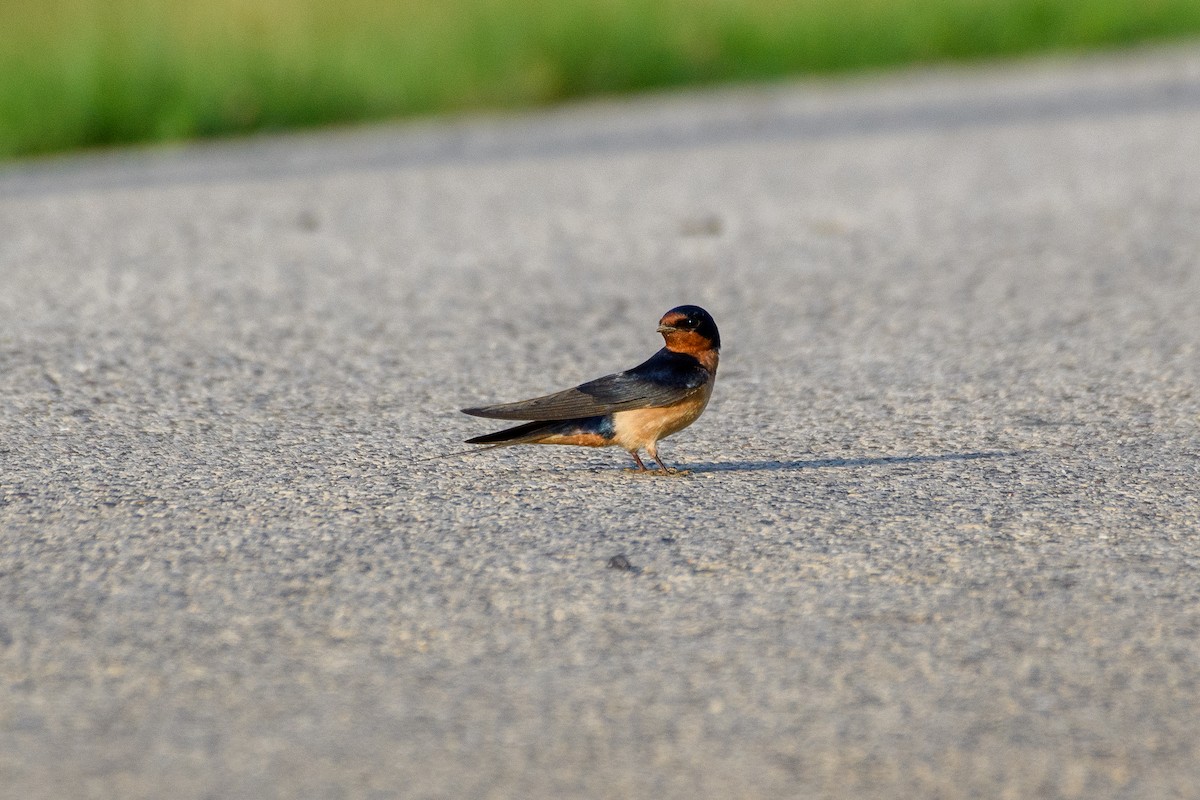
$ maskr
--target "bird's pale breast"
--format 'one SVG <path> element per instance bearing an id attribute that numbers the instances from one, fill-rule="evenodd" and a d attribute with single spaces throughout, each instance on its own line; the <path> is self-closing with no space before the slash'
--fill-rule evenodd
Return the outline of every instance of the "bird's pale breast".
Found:
<path id="1" fill-rule="evenodd" d="M 702 389 L 682 402 L 670 406 L 623 411 L 613 414 L 614 442 L 625 449 L 633 451 L 642 448 L 683 429 L 695 421 L 703 412 L 711 395 L 713 383 L 709 381 Z"/>

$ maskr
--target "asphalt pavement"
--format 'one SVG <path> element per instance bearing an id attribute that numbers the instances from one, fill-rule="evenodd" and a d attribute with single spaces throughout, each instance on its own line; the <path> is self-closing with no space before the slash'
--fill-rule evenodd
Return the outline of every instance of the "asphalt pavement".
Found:
<path id="1" fill-rule="evenodd" d="M 1200 48 L 1181 48 L 617 99 L 522 115 L 492 115 L 25 162 L 0 168 L 0 784 L 9 798 L 1197 798 L 1200 781 Z M 631 475 L 623 451 L 525 447 L 423 462 L 492 427 L 455 409 L 527 397 L 634 365 L 658 349 L 657 317 L 679 303 L 702 304 L 717 318 L 725 345 L 713 400 L 699 422 L 662 444 L 663 458 L 691 473 L 666 479 Z"/>

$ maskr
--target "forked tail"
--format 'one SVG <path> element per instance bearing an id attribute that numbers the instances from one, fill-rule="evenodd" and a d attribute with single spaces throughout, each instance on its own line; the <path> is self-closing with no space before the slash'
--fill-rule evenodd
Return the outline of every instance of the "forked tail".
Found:
<path id="1" fill-rule="evenodd" d="M 436 455 L 414 460 L 418 462 L 471 455 L 506 446 L 538 442 L 547 436 L 563 432 L 577 425 L 577 421 L 541 421 L 528 423 L 466 440 L 467 444 L 487 445 L 474 449 Z"/>
<path id="2" fill-rule="evenodd" d="M 535 421 L 466 440 L 467 444 L 475 444 L 501 446 L 535 442 L 548 436 L 558 433 L 565 433 L 578 427 L 578 421 Z"/>

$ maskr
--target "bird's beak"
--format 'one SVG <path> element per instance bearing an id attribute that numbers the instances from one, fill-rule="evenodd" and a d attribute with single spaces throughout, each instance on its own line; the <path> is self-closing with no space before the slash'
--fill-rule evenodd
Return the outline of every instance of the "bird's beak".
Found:
<path id="1" fill-rule="evenodd" d="M 670 325 L 664 324 L 660 324 L 657 329 L 657 333 L 663 334 L 679 330 L 677 328 Z"/>

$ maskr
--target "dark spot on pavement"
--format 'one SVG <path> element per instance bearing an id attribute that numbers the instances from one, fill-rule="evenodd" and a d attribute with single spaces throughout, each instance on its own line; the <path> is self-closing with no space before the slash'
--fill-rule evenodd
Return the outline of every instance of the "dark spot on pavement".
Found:
<path id="1" fill-rule="evenodd" d="M 608 560 L 607 568 L 633 572 L 635 573 L 640 572 L 640 568 L 634 566 L 628 559 L 625 554 L 617 554 Z"/>

